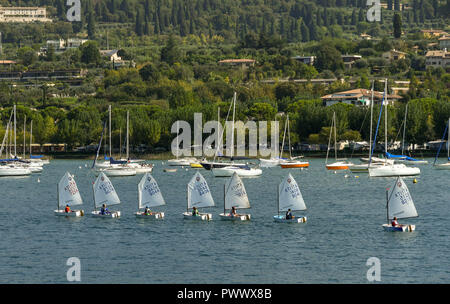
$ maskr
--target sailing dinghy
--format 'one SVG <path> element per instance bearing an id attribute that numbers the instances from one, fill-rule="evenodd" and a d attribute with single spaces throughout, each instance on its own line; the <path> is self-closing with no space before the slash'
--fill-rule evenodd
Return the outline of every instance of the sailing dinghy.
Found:
<path id="1" fill-rule="evenodd" d="M 250 214 L 239 214 L 232 216 L 230 212 L 226 213 L 226 209 L 232 209 L 233 206 L 236 209 L 243 209 L 250 208 L 250 203 L 243 183 L 241 179 L 237 173 L 234 173 L 232 177 L 229 182 L 224 185 L 224 212 L 219 215 L 222 220 L 233 221 L 245 221 L 250 220 L 251 216 Z"/>
<path id="2" fill-rule="evenodd" d="M 96 208 L 102 208 L 103 204 L 105 204 L 107 208 L 112 205 L 116 205 L 120 204 L 120 200 L 111 182 L 107 176 L 102 172 L 101 172 L 93 185 L 94 201 L 94 211 L 90 214 L 95 217 L 108 218 L 116 218 L 120 217 L 120 211 L 108 211 L 104 214 Z"/>
<path id="3" fill-rule="evenodd" d="M 209 187 L 206 181 L 202 175 L 197 171 L 195 175 L 191 179 L 187 186 L 187 210 L 183 213 L 184 219 L 191 220 L 198 220 L 203 221 L 212 219 L 212 213 L 198 213 L 197 215 L 193 215 L 193 212 L 190 212 L 189 209 L 196 208 L 196 209 L 200 208 L 211 207 L 215 206 Z"/>
<path id="4" fill-rule="evenodd" d="M 83 210 L 71 210 L 70 212 L 66 212 L 64 208 L 67 204 L 70 207 L 77 205 L 81 205 L 83 203 L 76 183 L 72 175 L 68 172 L 66 172 L 59 182 L 57 186 L 58 200 L 58 209 L 54 211 L 54 214 L 58 216 L 73 217 L 77 217 L 85 215 Z"/>
<path id="5" fill-rule="evenodd" d="M 290 173 L 278 186 L 278 215 L 274 215 L 274 221 L 284 223 L 305 223 L 308 219 L 305 217 L 293 217 L 287 220 L 285 215 L 280 215 L 280 212 L 286 212 L 290 209 L 292 211 L 302 211 L 307 209 L 300 190 L 298 184 Z"/>
<path id="6" fill-rule="evenodd" d="M 139 210 L 147 207 L 150 208 L 165 205 L 165 202 L 159 187 L 155 179 L 149 173 L 145 173 L 138 185 L 138 210 L 135 214 L 137 218 L 164 219 L 164 212 L 151 212 L 150 214 L 146 214 L 145 211 L 141 211 Z"/>
<path id="7" fill-rule="evenodd" d="M 407 218 L 418 217 L 418 214 L 414 205 L 412 198 L 408 189 L 402 178 L 398 177 L 396 181 L 393 190 L 389 195 L 389 190 L 386 191 L 387 203 L 386 202 L 387 214 L 387 224 L 383 224 L 384 231 L 398 232 L 411 232 L 415 230 L 415 225 L 407 224 L 392 226 L 390 221 L 395 217 L 398 219 L 403 219 Z"/>

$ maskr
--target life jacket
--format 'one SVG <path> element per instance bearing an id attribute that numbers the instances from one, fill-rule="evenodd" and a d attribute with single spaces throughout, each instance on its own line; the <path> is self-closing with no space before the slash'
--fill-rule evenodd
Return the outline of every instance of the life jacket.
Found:
<path id="1" fill-rule="evenodd" d="M 68 206 L 65 207 L 65 211 L 66 213 L 70 212 L 70 207 Z"/>

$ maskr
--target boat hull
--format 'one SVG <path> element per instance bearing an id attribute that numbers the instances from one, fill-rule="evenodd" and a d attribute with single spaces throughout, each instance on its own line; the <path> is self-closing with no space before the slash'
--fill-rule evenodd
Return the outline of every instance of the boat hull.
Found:
<path id="1" fill-rule="evenodd" d="M 420 169 L 415 167 L 407 167 L 403 165 L 398 165 L 382 166 L 375 168 L 369 168 L 369 176 L 372 177 L 387 177 L 408 176 L 413 176 L 420 175 Z"/>
<path id="2" fill-rule="evenodd" d="M 195 216 L 193 216 L 191 212 L 185 212 L 184 211 L 183 216 L 185 220 L 198 221 L 207 221 L 212 220 L 212 214 L 208 213 L 199 213 L 199 215 Z"/>
<path id="3" fill-rule="evenodd" d="M 306 223 L 307 219 L 307 217 L 295 217 L 291 219 L 286 219 L 285 216 L 280 215 L 276 215 L 273 217 L 274 221 L 274 222 L 283 223 Z"/>
<path id="4" fill-rule="evenodd" d="M 221 220 L 228 221 L 248 221 L 251 219 L 251 215 L 249 214 L 244 214 L 236 216 L 231 217 L 229 213 L 226 214 L 222 213 L 218 216 L 220 216 Z"/>
<path id="5" fill-rule="evenodd" d="M 279 165 L 280 163 L 280 159 L 259 159 L 260 163 L 260 167 L 275 167 Z"/>
<path id="6" fill-rule="evenodd" d="M 229 177 L 233 176 L 234 173 L 237 173 L 239 177 L 244 177 L 259 176 L 263 173 L 261 169 L 253 169 L 255 168 L 250 169 L 232 168 L 228 168 L 224 167 L 226 168 L 213 168 L 212 171 L 214 176 L 217 177 Z"/>
<path id="7" fill-rule="evenodd" d="M 285 169 L 286 168 L 305 168 L 309 167 L 309 162 L 297 162 L 293 163 L 280 163 L 281 168 Z"/>
<path id="8" fill-rule="evenodd" d="M 434 169 L 441 170 L 450 170 L 450 162 L 443 164 L 438 164 L 434 165 Z"/>
<path id="9" fill-rule="evenodd" d="M 248 165 L 244 164 L 234 163 L 229 163 L 211 162 L 201 162 L 202 167 L 206 169 L 206 170 L 210 170 L 213 168 L 223 168 L 229 166 L 241 167 L 245 167 Z"/>
<path id="10" fill-rule="evenodd" d="M 54 210 L 54 214 L 57 216 L 72 217 L 77 217 L 84 216 L 84 211 L 82 210 L 73 210 L 70 212 L 66 212 L 63 210 Z"/>
<path id="11" fill-rule="evenodd" d="M 110 177 L 118 177 L 131 176 L 135 176 L 137 172 L 133 169 L 129 169 L 127 168 L 125 169 L 110 169 L 96 170 L 96 175 L 99 175 L 101 171 L 102 172 L 107 176 Z"/>
<path id="12" fill-rule="evenodd" d="M 119 218 L 121 214 L 121 212 L 119 211 L 112 211 L 108 214 L 100 214 L 100 211 L 93 211 L 92 213 L 91 211 L 91 216 L 96 217 L 110 219 L 115 218 Z"/>
<path id="13" fill-rule="evenodd" d="M 339 170 L 345 170 L 349 169 L 349 164 L 345 163 L 338 162 L 338 163 L 329 164 L 329 166 L 327 163 L 326 168 L 328 170 L 334 170 L 332 171 Z"/>
<path id="14" fill-rule="evenodd" d="M 27 176 L 31 174 L 32 173 L 29 169 L 25 168 L 15 168 L 9 167 L 7 168 L 0 168 L 0 176 Z"/>
<path id="15" fill-rule="evenodd" d="M 393 227 L 392 225 L 388 224 L 384 224 L 382 225 L 384 230 L 390 232 L 411 232 L 415 231 L 415 225 L 405 224 L 406 225 L 397 226 Z"/>
<path id="16" fill-rule="evenodd" d="M 163 219 L 164 217 L 164 212 L 152 212 L 151 214 L 147 215 L 143 212 L 136 212 L 135 214 L 136 218 L 143 219 Z"/>

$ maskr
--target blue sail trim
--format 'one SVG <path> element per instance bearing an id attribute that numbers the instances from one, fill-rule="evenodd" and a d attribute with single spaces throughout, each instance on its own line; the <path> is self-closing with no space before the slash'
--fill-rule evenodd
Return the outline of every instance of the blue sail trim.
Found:
<path id="1" fill-rule="evenodd" d="M 402 155 L 398 155 L 392 154 L 388 152 L 385 153 L 387 158 L 390 159 L 407 159 L 408 157 L 409 156 Z"/>

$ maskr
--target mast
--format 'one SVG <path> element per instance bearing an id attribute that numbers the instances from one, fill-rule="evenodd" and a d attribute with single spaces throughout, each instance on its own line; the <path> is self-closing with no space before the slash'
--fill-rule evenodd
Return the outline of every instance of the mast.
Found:
<path id="1" fill-rule="evenodd" d="M 388 148 L 387 137 L 387 110 L 388 110 L 387 106 L 388 102 L 387 97 L 387 79 L 385 79 L 385 101 L 384 99 L 385 105 L 385 157 L 387 157 Z"/>
<path id="2" fill-rule="evenodd" d="M 122 159 L 122 150 L 121 135 L 121 128 L 119 128 L 119 152 L 120 150 L 119 155 L 119 159 Z"/>
<path id="3" fill-rule="evenodd" d="M 280 153 L 280 158 L 279 156 L 280 160 L 282 158 L 282 154 L 284 149 L 284 145 L 286 132 L 288 120 L 288 116 L 287 114 L 287 118 L 285 122 L 284 135 L 283 133 L 282 147 Z"/>
<path id="4" fill-rule="evenodd" d="M 289 117 L 287 114 L 287 122 L 288 134 L 289 150 L 289 154 L 291 161 L 292 159 L 291 147 L 290 134 L 290 130 Z"/>
<path id="5" fill-rule="evenodd" d="M 225 203 L 226 197 L 226 182 L 224 185 L 224 215 L 226 215 Z"/>
<path id="6" fill-rule="evenodd" d="M 109 115 L 109 156 L 111 159 L 112 151 L 112 146 L 111 129 L 111 106 L 110 104 L 108 109 Z"/>
<path id="7" fill-rule="evenodd" d="M 59 203 L 60 203 L 59 200 L 59 183 L 57 183 L 57 209 L 58 211 L 60 206 Z"/>
<path id="8" fill-rule="evenodd" d="M 450 161 L 450 131 L 448 131 L 447 147 L 447 161 Z M 450 117 L 448 123 L 448 128 L 450 128 Z"/>
<path id="9" fill-rule="evenodd" d="M 389 197 L 388 190 L 386 190 L 386 206 L 387 214 L 386 212 L 387 220 L 387 224 L 389 224 L 389 206 L 388 208 L 389 204 Z"/>
<path id="10" fill-rule="evenodd" d="M 179 151 L 179 138 L 178 140 L 179 136 L 179 122 L 177 119 L 177 134 L 176 141 L 177 145 L 176 154 L 176 159 L 178 159 Z"/>
<path id="11" fill-rule="evenodd" d="M 278 213 L 278 217 L 280 215 L 279 202 L 279 185 L 277 188 L 277 203 L 278 209 L 277 207 L 278 211 L 277 209 Z"/>
<path id="12" fill-rule="evenodd" d="M 331 138 L 333 129 L 334 121 L 334 113 L 333 111 L 333 116 L 332 123 L 330 128 L 329 143 L 328 141 L 327 151 L 326 160 L 326 164 L 328 163 L 329 149 L 330 151 Z"/>
<path id="13" fill-rule="evenodd" d="M 25 139 L 26 132 L 25 134 L 26 130 L 26 116 L 25 114 L 24 121 L 23 137 L 23 159 L 25 159 L 26 149 L 26 137 Z"/>
<path id="14" fill-rule="evenodd" d="M 231 143 L 231 159 L 233 158 L 234 152 L 234 130 L 235 114 L 236 96 L 236 92 L 234 92 L 233 105 L 233 116 L 232 114 L 233 119 L 232 126 Z"/>
<path id="15" fill-rule="evenodd" d="M 372 138 L 373 120 L 373 112 L 374 94 L 374 81 L 372 81 L 371 96 L 371 107 L 370 124 L 370 132 L 369 147 L 372 147 Z M 371 154 L 372 152 L 370 148 L 369 149 L 369 159 L 371 158 Z"/>
<path id="16" fill-rule="evenodd" d="M 333 116 L 334 130 L 334 144 L 335 156 L 335 160 L 337 160 L 337 142 L 336 121 L 336 117 L 335 112 L 333 112 Z"/>
<path id="17" fill-rule="evenodd" d="M 95 181 L 92 185 L 93 193 L 93 197 L 94 207 L 94 211 L 96 211 L 95 195 Z"/>
<path id="18" fill-rule="evenodd" d="M 32 150 L 32 132 L 33 120 L 31 120 L 30 125 L 30 158 L 31 160 Z"/>
<path id="19" fill-rule="evenodd" d="M 16 105 L 14 105 L 14 158 L 18 157 L 17 156 L 16 138 Z"/>
<path id="20" fill-rule="evenodd" d="M 129 111 L 127 111 L 127 127 L 126 142 L 127 142 L 126 145 L 126 158 L 128 161 L 129 157 Z"/>
<path id="21" fill-rule="evenodd" d="M 402 148 L 402 153 L 400 154 L 404 155 L 404 148 L 405 140 L 406 128 L 406 124 L 408 109 L 408 104 L 406 104 L 405 112 L 404 125 L 403 131 Z"/>
<path id="22" fill-rule="evenodd" d="M 218 107 L 217 116 L 218 114 L 217 125 L 217 132 L 216 130 L 217 134 L 217 144 L 216 142 L 217 146 L 216 153 L 217 155 L 217 151 L 220 149 L 221 145 L 221 136 L 219 135 L 220 125 L 220 107 Z"/>

